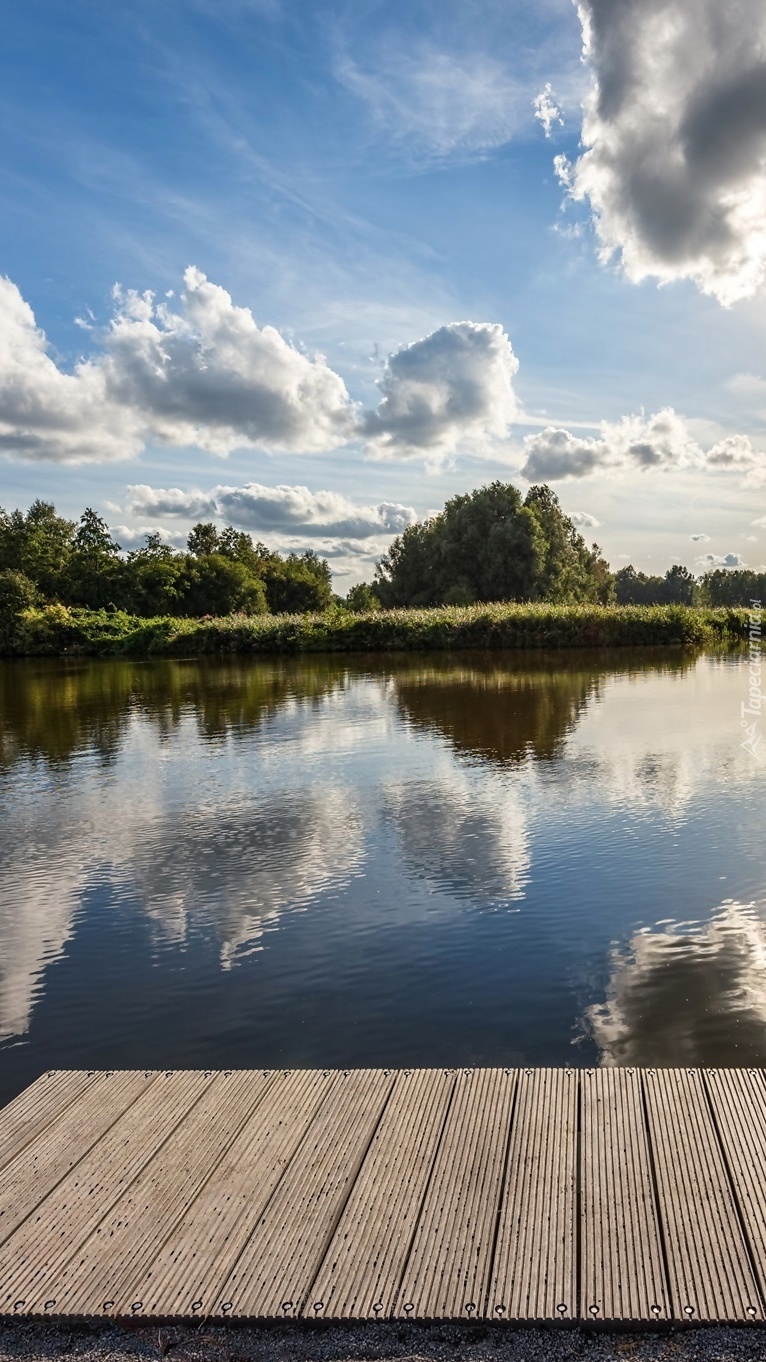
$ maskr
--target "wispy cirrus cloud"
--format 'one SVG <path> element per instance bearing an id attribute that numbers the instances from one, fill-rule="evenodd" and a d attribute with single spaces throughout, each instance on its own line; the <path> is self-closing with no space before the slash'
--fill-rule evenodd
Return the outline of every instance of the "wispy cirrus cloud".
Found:
<path id="1" fill-rule="evenodd" d="M 336 79 L 365 105 L 376 128 L 418 157 L 474 156 L 501 146 L 529 122 L 529 93 L 527 84 L 515 78 L 504 63 L 486 53 L 456 53 L 438 49 L 422 39 L 415 44 L 383 43 L 372 61 L 355 60 L 347 54 L 339 55 L 335 67 Z"/>

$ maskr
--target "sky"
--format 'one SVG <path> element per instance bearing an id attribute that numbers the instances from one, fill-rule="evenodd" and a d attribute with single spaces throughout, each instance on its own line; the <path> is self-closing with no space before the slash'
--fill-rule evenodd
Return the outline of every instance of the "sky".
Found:
<path id="1" fill-rule="evenodd" d="M 153 530 L 180 547 L 195 520 L 232 523 L 281 551 L 312 548 L 330 559 L 338 592 L 369 578 L 392 537 L 457 494 L 495 480 L 550 484 L 588 541 L 598 540 L 614 569 L 630 561 L 644 571 L 766 565 L 766 0 L 473 0 L 471 6 L 446 0 L 140 0 L 108 7 L 93 0 L 7 0 L 0 52 L 0 504 L 9 510 L 43 496 L 73 518 L 93 505 L 128 550 Z"/>

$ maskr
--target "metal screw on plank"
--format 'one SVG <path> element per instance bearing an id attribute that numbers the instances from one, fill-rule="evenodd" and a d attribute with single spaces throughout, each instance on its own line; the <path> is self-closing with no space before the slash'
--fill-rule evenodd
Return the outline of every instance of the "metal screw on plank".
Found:
<path id="1" fill-rule="evenodd" d="M 290 1300 L 282 1303 L 283 1312 L 288 1313 L 292 1310 L 293 1306 L 293 1302 Z"/>
<path id="2" fill-rule="evenodd" d="M 595 1317 L 599 1312 L 599 1306 L 593 1303 L 589 1308 L 589 1313 Z"/>
<path id="3" fill-rule="evenodd" d="M 131 1310 L 133 1313 L 137 1313 L 141 1311 L 143 1307 L 143 1301 L 137 1301 L 131 1304 Z"/>
<path id="4" fill-rule="evenodd" d="M 24 1308 L 26 1303 L 24 1299 L 22 1299 L 15 1302 L 13 1307 L 14 1311 L 17 1311 Z"/>
<path id="5" fill-rule="evenodd" d="M 505 1315 L 505 1307 L 501 1304 L 497 1304 L 494 1308 L 496 1314 L 500 1316 Z"/>
<path id="6" fill-rule="evenodd" d="M 656 1317 L 662 1313 L 660 1305 L 654 1304 L 650 1308 L 652 1314 Z"/>
<path id="7" fill-rule="evenodd" d="M 372 1308 L 374 1313 L 376 1314 L 380 1313 L 383 1309 L 383 1303 L 379 1301 L 374 1303 Z"/>
<path id="8" fill-rule="evenodd" d="M 404 1311 L 407 1315 L 413 1311 L 414 1307 L 413 1303 L 407 1302 L 404 1306 Z"/>
<path id="9" fill-rule="evenodd" d="M 756 1307 L 752 1305 L 748 1305 L 746 1308 L 746 1313 L 751 1317 L 755 1317 L 758 1312 Z"/>
<path id="10" fill-rule="evenodd" d="M 226 1301 L 221 1304 L 221 1309 L 223 1313 L 229 1313 L 233 1308 L 233 1301 Z"/>
<path id="11" fill-rule="evenodd" d="M 686 1305 L 684 1308 L 684 1313 L 689 1317 L 693 1316 L 694 1312 L 694 1307 L 690 1305 Z"/>
<path id="12" fill-rule="evenodd" d="M 324 1302 L 322 1301 L 314 1302 L 313 1309 L 315 1313 L 320 1313 L 324 1308 Z"/>
<path id="13" fill-rule="evenodd" d="M 476 1306 L 474 1302 L 470 1302 L 465 1305 L 466 1312 L 471 1316 L 476 1309 Z"/>
<path id="14" fill-rule="evenodd" d="M 201 1309 L 203 1305 L 203 1299 L 199 1299 L 192 1302 L 191 1307 L 192 1311 L 196 1313 Z"/>
<path id="15" fill-rule="evenodd" d="M 55 1306 L 56 1302 L 55 1298 L 46 1301 L 44 1307 L 46 1310 L 51 1309 Z"/>
<path id="16" fill-rule="evenodd" d="M 558 1313 L 562 1316 L 567 1313 L 567 1305 L 563 1303 L 559 1303 L 556 1308 Z"/>
<path id="17" fill-rule="evenodd" d="M 113 1309 L 115 1304 L 115 1300 L 108 1300 L 103 1303 L 103 1310 L 106 1311 Z"/>

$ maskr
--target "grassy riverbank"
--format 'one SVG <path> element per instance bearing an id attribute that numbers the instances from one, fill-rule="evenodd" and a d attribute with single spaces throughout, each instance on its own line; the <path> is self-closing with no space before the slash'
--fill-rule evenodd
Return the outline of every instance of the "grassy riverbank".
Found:
<path id="1" fill-rule="evenodd" d="M 140 618 L 118 611 L 90 611 L 54 605 L 27 611 L 4 624 L 0 633 L 0 654 L 7 656 L 193 656 L 231 654 L 276 654 L 308 652 L 370 652 L 481 648 L 568 648 L 673 645 L 700 646 L 746 641 L 749 615 L 746 609 L 673 606 L 556 606 L 541 604 L 493 604 L 353 614 L 337 607 L 321 614 L 207 618 Z"/>

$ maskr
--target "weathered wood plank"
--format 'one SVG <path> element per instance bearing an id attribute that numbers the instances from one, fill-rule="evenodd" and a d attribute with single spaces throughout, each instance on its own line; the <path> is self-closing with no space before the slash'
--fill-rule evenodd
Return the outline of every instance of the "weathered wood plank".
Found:
<path id="1" fill-rule="evenodd" d="M 701 1070 L 643 1070 L 642 1079 L 646 1095 L 652 1148 L 657 1177 L 660 1216 L 667 1256 L 670 1293 L 674 1317 L 685 1320 L 749 1320 L 754 1309 L 761 1315 L 759 1295 L 748 1258 L 742 1226 L 734 1204 L 722 1156 L 708 1107 Z"/>
<path id="2" fill-rule="evenodd" d="M 576 1203 L 578 1075 L 574 1070 L 536 1069 L 519 1072 L 506 1179 L 503 1191 L 496 1249 L 486 1312 L 489 1318 L 511 1320 L 571 1320 L 577 1313 L 575 1214 Z"/>
<path id="3" fill-rule="evenodd" d="M 669 1319 L 670 1310 L 640 1078 L 634 1069 L 588 1070 L 581 1075 L 581 1266 L 580 1313 L 584 1318 L 596 1320 L 645 1321 Z"/>
<path id="4" fill-rule="evenodd" d="M 455 1071 L 415 1070 L 400 1075 L 304 1308 L 306 1316 L 328 1318 L 385 1318 L 390 1315 L 399 1294 L 400 1285 L 455 1082 Z"/>
<path id="5" fill-rule="evenodd" d="M 57 1312 L 81 1315 L 113 1314 L 144 1268 L 146 1262 L 152 1260 L 178 1219 L 182 1216 L 257 1101 L 267 1080 L 263 1075 L 230 1073 L 216 1075 L 203 1095 L 90 1234 L 60 1274 L 57 1286 Z M 137 1297 L 129 1303 L 131 1314 L 142 1314 L 142 1299 Z"/>
<path id="6" fill-rule="evenodd" d="M 623 1322 L 763 1320 L 766 1266 L 766 1075 L 757 1070 L 544 1070 L 191 1072 L 48 1075 L 0 1114 L 0 1240 L 0 1314 L 172 1317 L 420 1318 Z"/>
<path id="7" fill-rule="evenodd" d="M 130 1299 L 144 1301 L 143 1314 L 159 1316 L 189 1315 L 199 1313 L 227 1316 L 232 1307 L 222 1290 L 321 1104 L 335 1080 L 331 1072 L 307 1071 L 293 1073 L 279 1072 L 215 1170 L 144 1273 L 135 1279 Z M 129 1308 L 130 1300 L 124 1300 L 122 1308 Z"/>
<path id="8" fill-rule="evenodd" d="M 0 1111 L 0 1169 L 12 1160 L 39 1134 L 48 1128 L 96 1079 L 96 1073 L 85 1071 L 49 1071 L 40 1077 Z"/>
<path id="9" fill-rule="evenodd" d="M 480 1318 L 483 1313 L 490 1273 L 516 1077 L 513 1071 L 477 1069 L 459 1071 L 443 1136 L 399 1295 L 397 1315 L 407 1318 Z"/>
<path id="10" fill-rule="evenodd" d="M 221 1291 L 221 1299 L 230 1303 L 232 1316 L 289 1317 L 300 1313 L 336 1228 L 394 1084 L 394 1075 L 380 1070 L 355 1070 L 339 1072 L 302 1142 Z"/>
<path id="11" fill-rule="evenodd" d="M 68 1264 L 103 1218 L 213 1081 L 211 1074 L 180 1072 L 158 1075 L 157 1087 L 149 1086 L 95 1147 L 91 1149 L 7 1241 L 0 1251 L 1 1306 L 26 1313 L 59 1312 L 58 1289 Z"/>
<path id="12" fill-rule="evenodd" d="M 155 1079 L 155 1074 L 130 1072 L 98 1075 L 57 1118 L 54 1132 L 47 1126 L 29 1142 L 21 1153 L 0 1171 L 0 1245 L 12 1234 L 70 1171 L 107 1133 L 111 1127 Z"/>
<path id="13" fill-rule="evenodd" d="M 761 1317 L 762 1311 L 758 1309 L 766 1300 L 766 1078 L 763 1070 L 712 1069 L 704 1071 L 704 1078 L 736 1201 L 738 1214 L 742 1223 L 760 1289 L 760 1302 L 751 1302 L 745 1311 L 753 1318 Z"/>

